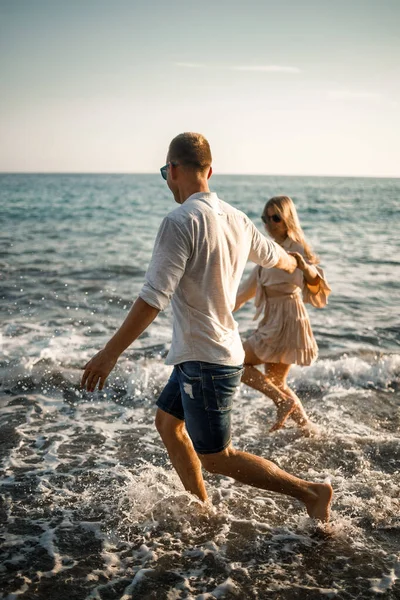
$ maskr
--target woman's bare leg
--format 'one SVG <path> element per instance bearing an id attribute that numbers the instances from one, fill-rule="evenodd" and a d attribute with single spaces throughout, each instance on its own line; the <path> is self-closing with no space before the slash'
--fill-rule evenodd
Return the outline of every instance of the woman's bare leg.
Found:
<path id="1" fill-rule="evenodd" d="M 254 366 L 263 363 L 256 355 L 247 341 L 243 344 L 245 352 L 245 366 L 242 378 L 242 382 L 263 393 L 273 400 L 277 408 L 277 420 L 269 431 L 274 431 L 282 428 L 287 419 L 298 407 L 297 400 L 287 393 L 281 390 L 259 370 Z"/>
<path id="2" fill-rule="evenodd" d="M 280 363 L 265 363 L 265 372 L 267 379 L 276 386 L 283 392 L 291 396 L 297 404 L 290 416 L 299 427 L 305 428 L 311 425 L 309 418 L 300 400 L 293 390 L 287 385 L 287 378 L 291 365 Z"/>

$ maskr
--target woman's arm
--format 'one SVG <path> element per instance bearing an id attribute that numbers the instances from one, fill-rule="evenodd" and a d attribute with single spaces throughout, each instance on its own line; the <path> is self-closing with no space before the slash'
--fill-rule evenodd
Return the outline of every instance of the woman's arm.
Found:
<path id="1" fill-rule="evenodd" d="M 316 268 L 312 265 L 306 263 L 303 257 L 300 253 L 294 252 L 288 252 L 295 258 L 297 262 L 297 267 L 303 272 L 304 278 L 309 285 L 313 286 L 317 286 L 319 282 L 320 277 Z"/>
<path id="2" fill-rule="evenodd" d="M 233 311 L 234 312 L 241 308 L 244 304 L 250 300 L 255 297 L 256 293 L 257 285 L 257 271 L 259 267 L 255 267 L 249 277 L 241 284 L 237 293 L 236 302 Z"/>

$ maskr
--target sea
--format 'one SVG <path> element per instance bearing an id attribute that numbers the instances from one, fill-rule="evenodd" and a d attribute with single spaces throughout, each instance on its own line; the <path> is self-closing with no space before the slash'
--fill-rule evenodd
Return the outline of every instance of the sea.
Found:
<path id="1" fill-rule="evenodd" d="M 243 485 L 227 477 L 204 474 L 211 502 L 207 507 L 184 491 L 154 426 L 155 403 L 172 370 L 163 363 L 171 340 L 171 312 L 169 307 L 121 357 L 104 390 L 90 395 L 79 388 L 82 368 L 118 328 L 142 286 L 157 230 L 164 215 L 177 207 L 165 183 L 157 174 L 0 174 L 1 266 L 0 417 L 0 598 L 7 600 L 212 600 L 216 599 L 277 600 L 400 598 L 400 179 L 215 175 L 209 185 L 224 200 L 245 212 L 262 231 L 261 214 L 265 201 L 278 193 L 293 197 L 306 236 L 319 256 L 333 292 L 325 309 L 308 308 L 320 358 L 311 367 L 291 367 L 289 381 L 319 429 L 313 437 L 306 437 L 292 424 L 270 435 L 275 412 L 272 401 L 242 384 L 233 411 L 233 446 L 267 458 L 291 473 L 312 481 L 330 481 L 334 490 L 330 527 L 313 523 L 300 503 L 290 498 Z M 251 301 L 236 314 L 243 339 L 255 329 L 254 306 Z"/>

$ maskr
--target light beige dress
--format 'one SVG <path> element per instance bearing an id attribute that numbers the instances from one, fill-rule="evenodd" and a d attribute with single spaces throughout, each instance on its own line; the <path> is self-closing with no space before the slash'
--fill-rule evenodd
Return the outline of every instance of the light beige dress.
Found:
<path id="1" fill-rule="evenodd" d="M 256 309 L 255 320 L 263 313 L 263 317 L 257 329 L 248 339 L 249 344 L 259 359 L 266 363 L 277 363 L 305 365 L 310 365 L 315 361 L 318 355 L 318 348 L 311 327 L 307 311 L 303 302 L 309 303 L 318 308 L 324 307 L 331 290 L 326 280 L 323 270 L 318 266 L 314 265 L 318 272 L 320 279 L 316 285 L 312 286 L 305 281 L 302 270 L 297 269 L 291 274 L 276 268 L 267 269 L 257 266 L 252 272 L 250 276 L 241 286 L 240 291 L 245 291 L 257 283 L 255 302 Z M 287 252 L 297 252 L 304 256 L 304 248 L 298 243 L 288 238 L 281 245 Z"/>

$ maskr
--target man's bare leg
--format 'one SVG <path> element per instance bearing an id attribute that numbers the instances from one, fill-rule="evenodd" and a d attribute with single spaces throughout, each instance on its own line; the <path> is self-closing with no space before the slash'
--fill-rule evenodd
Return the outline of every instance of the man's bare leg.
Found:
<path id="1" fill-rule="evenodd" d="M 330 484 L 311 483 L 293 476 L 279 468 L 273 463 L 265 459 L 248 453 L 235 450 L 230 446 L 225 451 L 216 454 L 199 455 L 202 465 L 207 471 L 231 477 L 243 483 L 259 488 L 291 496 L 303 502 L 310 517 L 326 522 L 329 520 L 331 499 L 333 491 Z"/>
<path id="2" fill-rule="evenodd" d="M 186 490 L 199 497 L 201 501 L 206 501 L 208 498 L 202 474 L 201 463 L 194 449 L 185 427 L 184 422 L 165 412 L 158 408 L 156 415 L 156 427 L 168 452 L 171 461 Z"/>
<path id="3" fill-rule="evenodd" d="M 248 342 L 244 342 L 243 346 L 245 351 L 245 366 L 242 378 L 242 382 L 263 393 L 273 400 L 277 408 L 277 420 L 269 431 L 274 431 L 282 428 L 286 420 L 297 408 L 297 401 L 290 395 L 281 391 L 278 387 L 268 380 L 266 376 L 254 366 L 263 363 L 255 354 Z"/>

